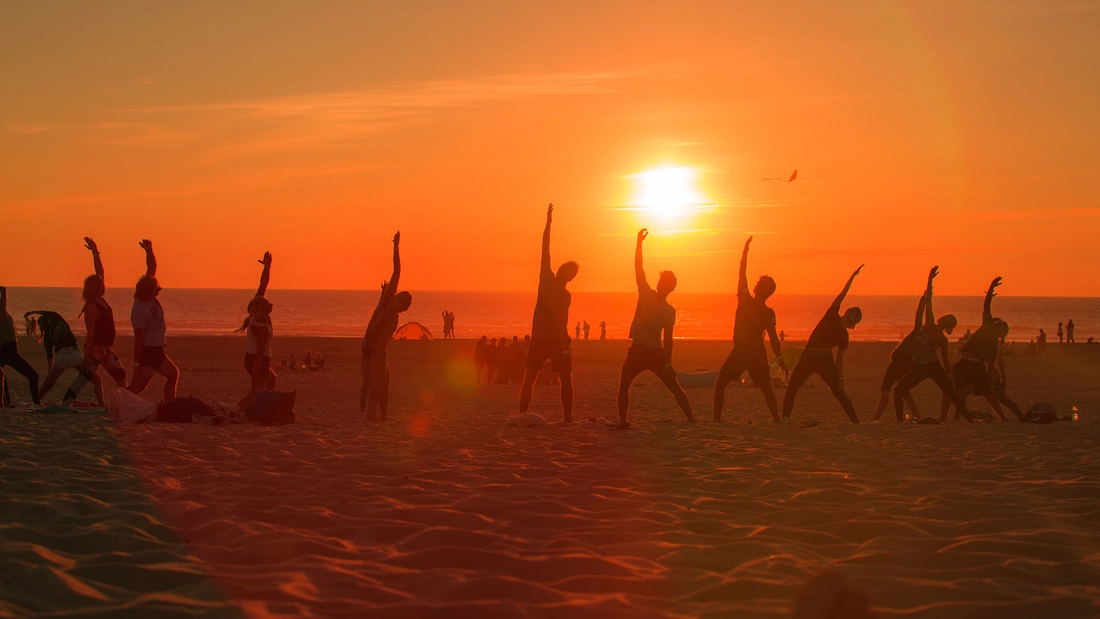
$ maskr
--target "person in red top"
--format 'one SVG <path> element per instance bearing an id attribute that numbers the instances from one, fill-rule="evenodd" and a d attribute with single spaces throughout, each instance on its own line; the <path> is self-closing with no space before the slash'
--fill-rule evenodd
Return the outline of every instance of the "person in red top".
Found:
<path id="1" fill-rule="evenodd" d="M 775 280 L 766 275 L 760 277 L 752 293 L 748 291 L 747 274 L 747 258 L 750 244 L 754 237 L 750 236 L 745 242 L 739 270 L 738 289 L 738 304 L 735 317 L 734 336 L 734 347 L 718 374 L 714 389 L 714 421 L 720 421 L 722 413 L 725 389 L 732 382 L 739 379 L 744 372 L 748 371 L 754 383 L 763 393 L 768 407 L 775 422 L 780 422 L 777 401 L 771 383 L 768 359 L 763 340 L 763 333 L 767 331 L 772 349 L 783 372 L 790 375 L 781 353 L 779 338 L 776 332 L 776 313 L 766 305 L 766 301 L 776 290 Z"/>
<path id="2" fill-rule="evenodd" d="M 520 413 L 526 413 L 530 405 L 533 385 L 545 360 L 550 358 L 553 370 L 558 373 L 560 381 L 560 395 L 566 424 L 572 422 L 573 388 L 571 369 L 570 339 L 567 326 L 571 296 L 566 287 L 576 276 L 579 270 L 578 264 L 573 261 L 562 263 L 556 274 L 551 270 L 550 244 L 553 203 L 547 209 L 542 245 L 538 294 L 534 311 L 530 344 L 520 397 Z"/>
<path id="3" fill-rule="evenodd" d="M 844 355 L 849 343 L 848 329 L 852 329 L 861 321 L 862 315 L 860 308 L 851 306 L 841 317 L 839 310 L 856 277 L 864 266 L 860 265 L 851 276 L 810 336 L 805 349 L 791 376 L 784 400 L 783 409 L 783 419 L 789 419 L 792 413 L 795 396 L 800 388 L 811 375 L 818 374 L 828 386 L 834 396 L 841 404 L 852 423 L 858 423 L 858 419 L 851 401 L 845 392 L 844 379 Z M 832 352 L 834 346 L 838 349 L 834 362 Z"/>

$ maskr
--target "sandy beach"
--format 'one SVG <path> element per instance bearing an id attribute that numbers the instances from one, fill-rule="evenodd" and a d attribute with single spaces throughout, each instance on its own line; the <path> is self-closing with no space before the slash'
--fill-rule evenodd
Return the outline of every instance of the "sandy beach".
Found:
<path id="1" fill-rule="evenodd" d="M 276 338 L 276 358 L 320 349 L 334 372 L 280 372 L 280 390 L 298 390 L 297 424 L 280 427 L 153 424 L 119 427 L 100 414 L 0 413 L 3 498 L 0 531 L 0 616 L 117 616 L 386 617 L 784 617 L 799 586 L 824 568 L 836 568 L 865 590 L 881 617 L 1100 617 L 1100 346 L 1051 346 L 1051 358 L 1009 357 L 1009 394 L 1024 407 L 1042 400 L 1067 415 L 1073 405 L 1081 410 L 1080 423 L 909 425 L 890 421 L 852 426 L 820 380 L 813 378 L 797 399 L 794 421 L 818 421 L 815 427 L 774 426 L 757 390 L 730 386 L 723 423 L 711 422 L 711 390 L 688 389 L 699 423 L 687 423 L 655 377 L 642 376 L 633 388 L 632 431 L 615 432 L 562 424 L 556 386 L 537 386 L 532 410 L 552 421 L 546 429 L 504 427 L 517 407 L 519 385 L 473 385 L 472 340 L 393 343 L 391 420 L 371 425 L 358 413 L 359 341 L 354 339 Z M 182 369 L 178 394 L 235 402 L 248 386 L 241 364 L 244 338 L 170 338 L 168 353 Z M 576 418 L 613 417 L 617 375 L 628 341 L 575 343 Z M 848 390 L 862 421 L 870 421 L 891 344 L 854 343 L 847 357 Z M 717 369 L 731 346 L 727 341 L 686 341 L 675 344 L 678 369 Z M 926 415 L 938 410 L 938 391 L 927 381 L 914 394 Z M 20 350 L 42 373 L 42 348 L 21 337 Z M 26 381 L 9 371 L 14 399 L 26 399 Z M 117 348 L 129 362 L 130 339 L 120 336 Z M 71 374 L 65 375 L 50 399 L 57 401 Z M 159 399 L 159 378 L 145 395 Z"/>

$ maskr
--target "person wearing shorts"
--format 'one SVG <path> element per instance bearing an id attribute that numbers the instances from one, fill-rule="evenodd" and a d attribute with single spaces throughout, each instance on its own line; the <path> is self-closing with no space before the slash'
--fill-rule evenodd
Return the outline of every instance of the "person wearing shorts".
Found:
<path id="1" fill-rule="evenodd" d="M 163 309 L 158 298 L 161 288 L 156 277 L 157 264 L 151 241 L 145 239 L 138 244 L 145 250 L 147 273 L 139 279 L 135 287 L 134 300 L 131 313 L 131 322 L 134 332 L 134 358 L 135 366 L 132 382 L 128 390 L 137 394 L 144 392 L 155 374 L 160 374 L 166 380 L 163 390 L 164 402 L 175 398 L 179 374 L 178 368 L 165 353 L 166 339 L 166 324 Z"/>
<path id="2" fill-rule="evenodd" d="M 250 405 L 256 393 L 261 390 L 274 391 L 277 376 L 270 367 L 273 326 L 271 315 L 273 304 L 266 299 L 265 295 L 270 279 L 272 256 L 270 252 L 265 252 L 263 258 L 258 261 L 263 267 L 256 293 L 247 306 L 248 313 L 237 333 L 246 332 L 246 353 L 244 357 L 244 366 L 250 378 L 250 388 L 248 394 L 238 403 L 242 411 Z"/>
<path id="3" fill-rule="evenodd" d="M 852 423 L 859 423 L 853 404 L 845 392 L 843 370 L 844 355 L 849 343 L 848 329 L 852 329 L 861 321 L 862 315 L 860 308 L 851 306 L 841 317 L 840 307 L 854 280 L 862 268 L 862 264 L 850 277 L 843 289 L 810 335 L 805 349 L 794 369 L 785 395 L 783 407 L 783 419 L 790 419 L 793 410 L 794 400 L 798 391 L 809 377 L 816 374 L 822 378 L 840 404 Z M 832 352 L 833 347 L 837 348 L 835 361 Z"/>
<path id="4" fill-rule="evenodd" d="M 738 290 L 738 304 L 735 316 L 733 349 L 720 370 L 714 388 L 714 421 L 721 421 L 725 390 L 730 383 L 737 380 L 747 371 L 753 382 L 762 392 L 773 419 L 778 424 L 780 420 L 778 405 L 771 383 L 768 359 L 763 340 L 763 333 L 767 331 L 772 349 L 783 372 L 790 376 L 782 356 L 779 338 L 776 332 L 776 316 L 774 311 L 766 305 L 767 299 L 775 292 L 776 286 L 774 279 L 766 275 L 760 277 L 751 294 L 748 289 L 747 276 L 747 258 L 752 237 L 750 236 L 745 243 L 739 269 Z"/>
<path id="5" fill-rule="evenodd" d="M 84 354 L 86 369 L 97 378 L 93 380 L 97 400 L 100 406 L 105 406 L 102 382 L 98 377 L 98 371 L 101 367 L 114 381 L 117 387 L 126 388 L 126 373 L 113 349 L 116 333 L 112 306 L 104 299 L 105 289 L 105 274 L 99 250 L 94 240 L 85 236 L 85 245 L 92 253 L 94 273 L 85 278 L 82 290 L 82 299 L 84 303 L 81 314 L 84 318 L 86 333 L 84 348 Z"/>
<path id="6" fill-rule="evenodd" d="M 892 352 L 890 362 L 884 374 L 880 389 L 880 397 L 873 420 L 879 420 L 888 405 L 890 392 L 901 378 L 911 371 L 914 366 L 912 353 L 915 342 L 923 327 L 925 308 L 928 289 L 919 299 L 915 316 L 913 329 Z M 905 403 L 909 408 L 913 417 L 919 419 L 920 414 L 914 399 L 910 393 L 905 399 Z M 929 285 L 934 277 L 930 272 Z M 932 272 L 936 272 L 939 267 L 933 267 Z M 899 418 L 900 422 L 905 418 Z"/>
<path id="7" fill-rule="evenodd" d="M 637 376 L 647 370 L 657 375 L 674 398 L 689 421 L 694 421 L 690 401 L 679 382 L 672 364 L 673 332 L 676 315 L 675 309 L 668 303 L 667 298 L 676 287 L 678 281 L 672 271 L 664 271 L 660 273 L 656 291 L 649 285 L 643 267 L 643 242 L 649 231 L 643 228 L 638 234 L 635 255 L 635 271 L 638 290 L 638 300 L 630 331 L 632 343 L 620 373 L 617 402 L 621 428 L 628 428 L 627 417 L 630 387 Z"/>
<path id="8" fill-rule="evenodd" d="M 18 351 L 18 341 L 14 326 L 14 319 L 9 313 L 7 307 L 7 288 L 0 285 L 0 368 L 8 366 L 13 368 L 28 380 L 30 397 L 35 405 L 40 404 L 38 374 L 28 362 L 22 358 Z M 11 401 L 8 382 L 5 380 L 0 391 L 0 406 L 11 406 Z M 35 323 L 29 316 L 25 316 L 25 320 L 30 323 Z"/>
<path id="9" fill-rule="evenodd" d="M 35 310 L 24 315 L 38 314 L 37 320 L 42 342 L 47 356 L 48 373 L 39 390 L 39 399 L 44 398 L 66 369 L 75 369 L 79 374 L 65 394 L 63 404 L 68 407 L 77 397 L 80 391 L 87 382 L 98 382 L 98 377 L 88 370 L 81 350 L 68 324 L 60 315 L 53 311 Z"/>
<path id="10" fill-rule="evenodd" d="M 547 209 L 542 246 L 538 292 L 533 317 L 530 347 L 520 393 L 520 413 L 526 413 L 530 405 L 534 385 L 544 361 L 549 358 L 560 379 L 560 395 L 565 423 L 572 423 L 573 390 L 572 367 L 568 329 L 568 314 L 572 298 L 566 286 L 577 276 L 579 265 L 572 261 L 562 263 L 555 274 L 551 267 L 550 245 L 553 203 Z"/>

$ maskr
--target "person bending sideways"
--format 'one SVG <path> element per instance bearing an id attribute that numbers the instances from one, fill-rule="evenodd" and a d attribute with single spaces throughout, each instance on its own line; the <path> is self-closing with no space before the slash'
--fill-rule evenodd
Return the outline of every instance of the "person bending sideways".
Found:
<path id="1" fill-rule="evenodd" d="M 378 414 L 382 420 L 387 420 L 390 377 L 387 354 L 389 345 L 398 326 L 400 313 L 408 310 L 412 302 L 412 294 L 406 291 L 396 292 L 400 266 L 398 252 L 400 233 L 394 235 L 395 277 L 385 284 L 378 305 L 367 329 L 368 337 L 372 334 L 375 339 L 368 366 L 369 372 L 369 387 L 367 397 L 367 418 L 373 422 Z"/>
<path id="2" fill-rule="evenodd" d="M 844 287 L 810 335 L 806 347 L 794 369 L 785 395 L 783 407 L 783 418 L 790 419 L 795 397 L 799 389 L 811 375 L 816 374 L 822 378 L 853 423 L 858 423 L 858 418 L 851 401 L 845 392 L 844 377 L 844 355 L 849 343 L 848 329 L 852 329 L 861 321 L 862 315 L 860 308 L 851 306 L 841 317 L 839 310 L 856 277 L 864 266 L 860 265 L 851 276 Z M 833 347 L 837 348 L 835 360 L 832 351 Z"/>
<path id="3" fill-rule="evenodd" d="M 579 270 L 578 264 L 572 261 L 564 262 L 558 269 L 556 275 L 551 268 L 550 246 L 553 203 L 547 210 L 542 246 L 538 292 L 533 317 L 531 339 L 520 394 L 520 413 L 527 413 L 531 401 L 533 385 L 545 360 L 550 359 L 553 371 L 558 373 L 560 381 L 560 396 L 565 423 L 572 423 L 573 389 L 568 316 L 571 299 L 567 284 L 575 278 Z"/>
<path id="4" fill-rule="evenodd" d="M 892 352 L 890 362 L 885 372 L 880 389 L 880 398 L 873 419 L 878 420 L 886 409 L 889 401 L 890 392 L 899 380 L 913 368 L 913 360 L 912 353 L 915 341 L 920 335 L 923 324 L 925 301 L 925 297 L 923 294 L 918 301 L 913 330 L 907 335 Z M 910 393 L 904 400 L 915 419 L 920 417 L 919 411 Z M 897 421 L 905 421 L 902 417 Z"/>
<path id="5" fill-rule="evenodd" d="M 63 397 L 63 406 L 70 406 L 77 398 L 80 391 L 88 381 L 96 385 L 97 394 L 101 393 L 98 376 L 87 368 L 83 355 L 74 335 L 66 321 L 57 313 L 52 311 L 35 310 L 26 313 L 24 317 L 36 314 L 41 339 L 47 356 L 48 373 L 40 388 L 38 395 L 40 399 L 44 398 L 65 370 L 71 368 L 77 371 L 78 375 Z"/>
<path id="6" fill-rule="evenodd" d="M 933 279 L 938 275 L 938 268 L 934 267 L 930 272 L 925 293 L 925 322 L 913 348 L 913 367 L 906 375 L 902 377 L 894 391 L 895 412 L 899 420 L 903 418 L 903 401 L 915 386 L 927 378 L 931 378 L 940 388 L 945 396 L 956 405 L 969 422 L 973 421 L 962 400 L 956 393 L 945 368 L 950 368 L 949 341 L 947 337 L 957 325 L 957 319 L 949 313 L 936 322 L 932 307 Z M 936 359 L 937 349 L 940 353 L 943 361 L 943 366 Z"/>
<path id="7" fill-rule="evenodd" d="M 774 421 L 780 422 L 777 401 L 771 384 L 767 354 L 763 340 L 763 332 L 767 331 L 772 349 L 783 372 L 789 377 L 789 372 L 783 359 L 776 329 L 776 314 L 765 302 L 776 290 L 775 280 L 766 275 L 760 277 L 751 294 L 748 289 L 747 274 L 747 259 L 752 236 L 745 243 L 740 264 L 738 284 L 738 303 L 735 317 L 733 349 L 718 374 L 714 389 L 714 421 L 721 420 L 725 389 L 732 382 L 739 379 L 744 372 L 748 371 L 755 385 L 761 390 Z"/>
<path id="8" fill-rule="evenodd" d="M 617 402 L 621 428 L 628 428 L 627 417 L 630 387 L 635 378 L 642 372 L 648 370 L 657 375 L 674 398 L 689 421 L 694 421 L 690 401 L 679 382 L 672 363 L 673 345 L 673 334 L 676 312 L 666 299 L 677 285 L 677 280 L 672 271 L 661 271 L 656 290 L 650 287 L 643 269 L 643 241 L 649 233 L 645 228 L 638 232 L 634 264 L 638 294 L 638 300 L 630 331 L 632 343 L 620 373 Z"/>
<path id="9" fill-rule="evenodd" d="M 136 283 L 131 315 L 131 322 L 134 333 L 134 358 L 135 366 L 129 391 L 139 394 L 145 391 L 155 374 L 160 374 L 166 381 L 163 390 L 163 395 L 165 402 L 175 397 L 179 374 L 178 368 L 165 353 L 166 324 L 163 309 L 158 298 L 161 288 L 156 277 L 157 264 L 151 240 L 141 240 L 140 245 L 145 252 L 147 271 Z"/>
<path id="10" fill-rule="evenodd" d="M 985 398 L 1001 421 L 1006 419 L 994 386 L 998 383 L 996 363 L 1001 351 L 1001 340 L 1008 335 L 1009 327 L 1003 320 L 993 317 L 991 311 L 992 300 L 996 295 L 995 289 L 1001 284 L 1001 278 L 997 277 L 992 280 L 985 296 L 983 307 L 982 324 L 975 332 L 960 352 L 961 359 L 955 365 L 952 373 L 955 389 L 964 403 L 969 393 Z M 941 401 L 941 421 L 946 421 L 951 402 L 946 398 Z M 1026 416 L 1013 404 L 1015 413 L 1019 419 L 1024 420 Z"/>

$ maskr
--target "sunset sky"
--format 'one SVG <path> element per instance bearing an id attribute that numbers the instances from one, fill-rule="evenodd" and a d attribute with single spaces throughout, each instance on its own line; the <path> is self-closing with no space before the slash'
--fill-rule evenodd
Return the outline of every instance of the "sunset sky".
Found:
<path id="1" fill-rule="evenodd" d="M 941 265 L 940 294 L 980 294 L 992 276 L 1005 276 L 1004 295 L 1100 296 L 1100 3 L 1092 2 L 873 2 L 399 2 L 125 2 L 0 4 L 0 286 L 77 286 L 92 266 L 80 238 L 92 234 L 102 249 L 110 286 L 130 286 L 143 269 L 140 238 L 154 240 L 164 287 L 253 287 L 263 250 L 275 254 L 273 288 L 373 289 L 389 273 L 389 237 L 400 228 L 407 289 L 520 290 L 535 287 L 546 203 L 556 203 L 553 260 L 580 262 L 575 291 L 631 290 L 634 234 L 647 225 L 647 267 L 676 270 L 682 292 L 733 292 L 743 239 L 755 234 L 749 274 L 771 273 L 783 292 L 833 292 L 857 265 L 866 262 L 856 293 L 915 294 L 931 264 Z M 658 168 L 697 196 L 667 209 L 645 208 L 645 173 Z M 761 181 L 797 170 L 795 182 Z"/>

